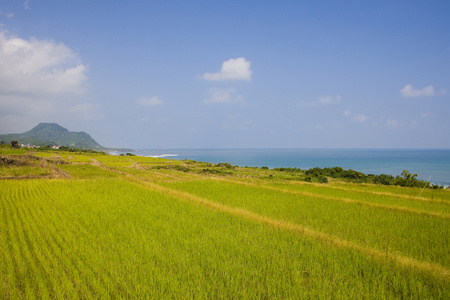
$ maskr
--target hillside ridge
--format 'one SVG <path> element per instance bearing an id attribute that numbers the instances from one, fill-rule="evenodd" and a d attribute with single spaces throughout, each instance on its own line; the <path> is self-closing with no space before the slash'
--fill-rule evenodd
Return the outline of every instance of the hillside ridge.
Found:
<path id="1" fill-rule="evenodd" d="M 14 140 L 17 140 L 21 144 L 27 144 L 41 146 L 63 146 L 82 149 L 103 149 L 105 148 L 98 143 L 87 133 L 83 131 L 79 132 L 72 132 L 56 123 L 46 123 L 42 122 L 30 130 L 24 133 L 14 134 L 6 134 L 0 135 L 0 140 L 5 143 L 9 143 Z"/>

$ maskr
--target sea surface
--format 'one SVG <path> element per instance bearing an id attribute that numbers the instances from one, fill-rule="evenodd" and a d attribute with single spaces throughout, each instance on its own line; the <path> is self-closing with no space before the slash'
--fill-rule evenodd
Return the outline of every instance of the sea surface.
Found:
<path id="1" fill-rule="evenodd" d="M 418 178 L 432 183 L 446 186 L 450 186 L 450 149 L 162 149 L 150 150 L 146 149 L 133 152 L 135 154 L 142 156 L 164 157 L 170 159 L 183 160 L 185 159 L 213 163 L 227 162 L 233 165 L 241 166 L 258 167 L 266 166 L 270 168 L 283 167 L 301 168 L 305 170 L 316 167 L 341 167 L 345 169 L 352 169 L 367 174 L 378 174 L 400 175 L 405 168 L 413 174 L 418 174 Z"/>

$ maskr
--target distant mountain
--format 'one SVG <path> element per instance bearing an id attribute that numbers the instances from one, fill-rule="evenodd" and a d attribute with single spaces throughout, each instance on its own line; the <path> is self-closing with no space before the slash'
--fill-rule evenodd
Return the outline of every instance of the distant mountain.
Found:
<path id="1" fill-rule="evenodd" d="M 9 143 L 13 140 L 17 140 L 21 144 L 29 144 L 43 146 L 52 145 L 59 146 L 65 146 L 80 149 L 106 149 L 99 144 L 88 134 L 84 132 L 70 132 L 65 128 L 55 123 L 41 123 L 27 132 L 19 134 L 10 134 L 0 135 L 0 140 Z"/>

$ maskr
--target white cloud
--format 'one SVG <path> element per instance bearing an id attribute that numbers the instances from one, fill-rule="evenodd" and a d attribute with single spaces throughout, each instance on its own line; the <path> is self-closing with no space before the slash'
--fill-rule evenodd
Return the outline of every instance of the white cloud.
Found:
<path id="1" fill-rule="evenodd" d="M 298 108 L 299 107 L 310 107 L 323 106 L 334 105 L 340 103 L 341 99 L 341 95 L 330 96 L 332 95 L 328 95 L 324 96 L 319 96 L 316 100 L 312 101 L 301 101 L 297 103 Z"/>
<path id="2" fill-rule="evenodd" d="M 40 40 L 33 38 L 26 40 L 16 37 L 8 37 L 5 32 L 0 32 L 0 95 L 5 94 L 37 96 L 50 96 L 67 93 L 81 93 L 85 90 L 86 75 L 87 67 L 79 62 L 79 58 L 77 54 L 62 43 L 57 43 L 51 40 Z"/>
<path id="3" fill-rule="evenodd" d="M 364 122 L 368 120 L 368 116 L 367 116 L 363 114 L 355 114 L 348 110 L 343 112 L 343 116 L 347 117 L 354 121 L 359 122 Z"/>
<path id="4" fill-rule="evenodd" d="M 222 63 L 222 66 L 220 72 L 214 73 L 205 73 L 202 77 L 203 79 L 213 81 L 239 80 L 252 80 L 252 72 L 250 69 L 251 62 L 242 57 L 238 57 L 240 58 L 231 59 Z"/>
<path id="5" fill-rule="evenodd" d="M 139 105 L 146 106 L 155 106 L 160 105 L 164 102 L 161 99 L 155 96 L 154 96 L 150 98 L 141 98 L 136 101 Z"/>
<path id="6" fill-rule="evenodd" d="M 352 116 L 352 120 L 359 122 L 364 122 L 368 120 L 368 116 L 367 116 L 363 114 L 357 114 Z"/>
<path id="7" fill-rule="evenodd" d="M 79 104 L 80 97 L 86 91 L 87 83 L 87 66 L 83 65 L 77 53 L 62 43 L 58 43 L 52 40 L 40 40 L 35 38 L 25 39 L 10 35 L 0 28 L 0 114 L 2 120 L 14 120 L 26 129 L 44 120 L 59 118 L 87 118 L 98 115 L 93 113 L 93 107 L 89 107 L 85 104 Z M 10 124 L 5 124 L 4 130 L 10 131 L 16 125 Z"/>
<path id="8" fill-rule="evenodd" d="M 421 112 L 420 117 L 425 118 L 429 118 L 434 117 L 434 114 L 427 112 L 423 112 L 425 113 L 422 113 Z"/>
<path id="9" fill-rule="evenodd" d="M 428 97 L 437 96 L 442 95 L 446 93 L 446 90 L 442 89 L 438 91 L 436 91 L 434 87 L 430 85 L 422 89 L 418 89 L 414 88 L 411 84 L 407 84 L 404 88 L 400 90 L 401 96 L 407 98 Z"/>
<path id="10" fill-rule="evenodd" d="M 9 12 L 10 13 L 6 12 L 0 11 L 0 16 L 2 15 L 6 16 L 9 20 L 10 19 L 14 16 L 14 14 Z"/>
<path id="11" fill-rule="evenodd" d="M 203 102 L 208 104 L 221 103 L 239 102 L 243 102 L 244 100 L 243 96 L 235 93 L 236 92 L 234 88 L 221 89 L 219 88 L 210 88 L 207 93 L 207 97 Z"/>
<path id="12" fill-rule="evenodd" d="M 328 96 L 323 96 L 318 98 L 317 101 L 318 104 L 323 105 L 328 105 L 337 104 L 340 102 L 341 98 L 342 97 L 338 95 L 334 96 L 326 95 Z"/>
<path id="13" fill-rule="evenodd" d="M 31 9 L 31 7 L 29 5 L 30 0 L 29 2 L 29 0 L 25 0 L 23 5 L 24 9 Z"/>
<path id="14" fill-rule="evenodd" d="M 394 129 L 399 128 L 404 126 L 404 124 L 403 124 L 396 119 L 392 119 L 390 118 L 386 120 L 386 125 L 388 128 L 392 128 Z"/>

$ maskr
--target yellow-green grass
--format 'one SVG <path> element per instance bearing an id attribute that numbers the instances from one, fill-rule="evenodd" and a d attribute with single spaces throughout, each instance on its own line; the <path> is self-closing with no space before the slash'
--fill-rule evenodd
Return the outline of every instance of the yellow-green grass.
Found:
<path id="1" fill-rule="evenodd" d="M 26 176 L 28 177 L 48 175 L 51 174 L 51 170 L 47 162 L 39 159 L 33 156 L 27 155 L 12 155 L 14 154 L 3 157 L 9 162 L 4 164 L 0 164 L 0 178 L 22 177 Z"/>
<path id="2" fill-rule="evenodd" d="M 40 176 L 47 175 L 51 174 L 51 172 L 48 168 L 44 168 L 37 166 L 16 166 L 12 167 L 0 167 L 0 177 L 6 177 L 11 178 L 9 177 L 31 176 Z"/>
<path id="3" fill-rule="evenodd" d="M 99 155 L 95 156 L 95 159 L 101 162 L 129 162 L 131 161 L 130 157 L 126 156 L 122 156 L 110 155 L 105 154 L 103 155 Z"/>
<path id="4" fill-rule="evenodd" d="M 98 167 L 87 164 L 69 164 L 67 165 L 63 165 L 59 166 L 59 168 L 69 173 L 73 178 L 81 179 L 85 179 L 106 178 L 119 177 L 120 175 L 116 173 L 110 172 Z"/>
<path id="5" fill-rule="evenodd" d="M 37 151 L 39 152 L 33 152 L 33 155 L 37 157 L 41 157 L 45 158 L 52 157 L 61 157 L 60 154 L 55 153 L 57 152 L 49 152 L 45 151 L 47 152 Z"/>
<path id="6" fill-rule="evenodd" d="M 369 184 L 358 184 L 358 185 L 339 182 L 339 183 L 329 185 L 333 186 L 347 190 L 359 190 L 364 192 L 369 191 L 382 195 L 385 194 L 390 195 L 388 194 L 400 195 L 401 197 L 408 196 L 414 198 L 423 198 L 431 200 L 441 201 L 445 201 L 450 202 L 450 194 L 448 190 L 440 189 L 418 188 L 414 188 L 395 186 L 389 186 Z"/>
<path id="7" fill-rule="evenodd" d="M 296 193 L 299 195 L 305 195 L 314 194 L 316 197 L 324 199 L 334 199 L 337 201 L 357 202 L 362 204 L 395 209 L 408 209 L 419 212 L 424 211 L 450 217 L 450 203 L 447 199 L 450 193 L 444 190 L 431 190 L 422 193 L 420 197 L 421 189 L 416 188 L 410 193 L 417 196 L 412 196 L 408 194 L 390 193 L 389 190 L 377 190 L 375 186 L 362 186 L 358 188 L 350 188 L 346 185 L 336 184 L 329 185 L 325 188 L 320 184 L 312 184 L 301 182 L 294 182 L 272 181 L 270 182 L 259 182 L 256 186 L 264 187 L 268 189 Z M 411 190 L 411 188 L 402 188 L 406 190 Z M 398 187 L 393 187 L 394 192 Z"/>
<path id="8" fill-rule="evenodd" d="M 54 180 L 2 181 L 0 241 L 1 271 L 1 297 L 14 299 L 19 298 L 198 298 L 202 299 L 231 298 L 355 298 L 415 298 L 444 299 L 448 294 L 448 283 L 423 270 L 399 265 L 389 260 L 376 259 L 362 252 L 315 239 L 281 227 L 261 222 L 196 202 L 178 198 L 176 192 L 170 195 L 148 186 L 137 185 L 119 178 L 89 180 Z"/>
<path id="9" fill-rule="evenodd" d="M 69 162 L 79 162 L 84 163 L 91 162 L 92 155 L 80 154 L 73 154 L 69 153 L 67 154 Z"/>
<path id="10" fill-rule="evenodd" d="M 135 157 L 67 153 L 69 164 L 50 165 L 71 175 L 66 179 L 0 180 L 0 298 L 20 299 L 25 298 L 123 298 L 272 299 L 321 299 L 326 298 L 365 299 L 448 299 L 450 288 L 449 222 L 447 205 L 448 191 L 424 192 L 418 200 L 414 195 L 421 189 L 414 190 L 368 185 L 357 185 L 335 181 L 327 185 L 300 183 L 292 175 L 271 176 L 273 171 L 250 168 L 237 168 L 230 171 L 211 164 Z"/>
<path id="11" fill-rule="evenodd" d="M 130 156 L 129 158 L 134 161 L 136 162 L 151 163 L 155 163 L 157 162 L 162 163 L 166 163 L 179 164 L 184 162 L 177 160 L 172 160 L 163 158 L 153 157 L 134 156 Z"/>
<path id="12" fill-rule="evenodd" d="M 114 168 L 117 167 L 129 167 L 133 166 L 133 162 L 129 161 L 122 161 L 124 162 L 118 161 L 103 161 L 102 164 L 108 167 Z"/>
<path id="13" fill-rule="evenodd" d="M 165 186 L 199 196 L 210 201 L 237 208 L 242 208 L 261 215 L 301 225 L 347 240 L 382 251 L 395 252 L 422 261 L 439 264 L 450 269 L 449 243 L 450 239 L 450 218 L 424 213 L 418 213 L 407 210 L 389 209 L 389 207 L 375 207 L 353 202 L 338 201 L 328 198 L 319 197 L 312 193 L 305 194 L 285 193 L 256 186 L 252 186 L 231 182 L 212 180 L 198 180 L 193 181 L 165 183 Z"/>
<path id="14" fill-rule="evenodd" d="M 22 155 L 27 153 L 27 150 L 23 149 L 18 149 L 4 148 L 0 148 L 0 155 Z"/>

